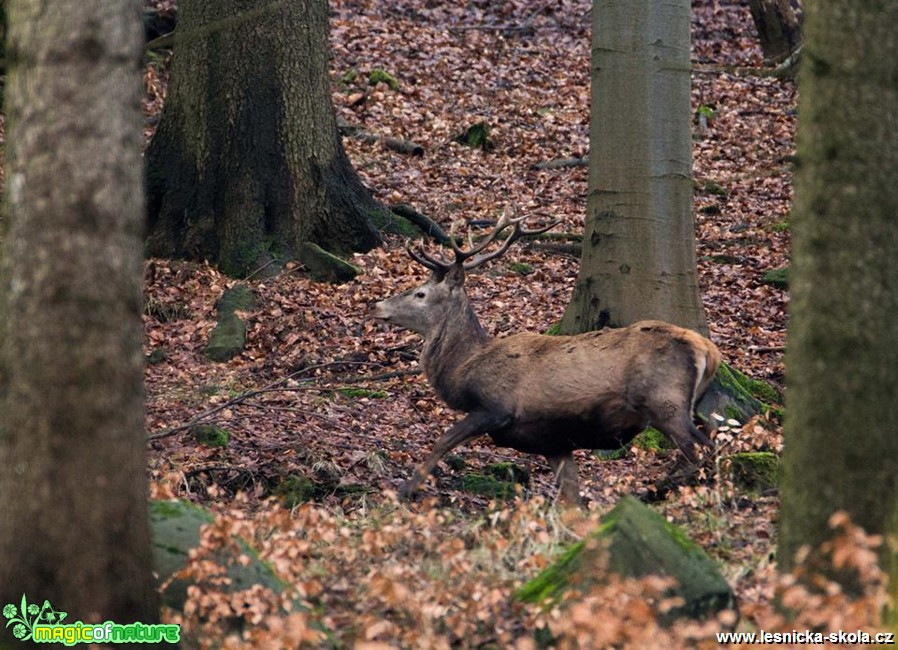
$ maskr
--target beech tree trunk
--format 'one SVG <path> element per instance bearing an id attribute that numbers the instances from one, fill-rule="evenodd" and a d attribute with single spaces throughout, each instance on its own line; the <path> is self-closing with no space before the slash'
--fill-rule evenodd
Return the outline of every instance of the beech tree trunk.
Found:
<path id="1" fill-rule="evenodd" d="M 698 289 L 692 210 L 692 169 L 690 87 L 690 1 L 684 0 L 661 3 L 653 0 L 605 0 L 593 3 L 593 29 L 589 191 L 581 267 L 574 293 L 562 320 L 562 329 L 568 334 L 611 326 L 624 326 L 644 318 L 657 318 L 707 334 L 706 320 Z"/>
<path id="2" fill-rule="evenodd" d="M 213 260 L 229 275 L 243 276 L 273 258 L 298 255 L 303 243 L 313 242 L 338 255 L 371 248 L 381 241 L 369 219 L 380 209 L 356 175 L 340 143 L 332 102 L 328 68 L 328 20 L 326 0 L 192 0 L 180 6 L 171 84 L 159 127 L 147 152 L 149 249 L 150 255 Z"/>
<path id="3" fill-rule="evenodd" d="M 786 570 L 793 565 L 796 551 L 804 544 L 816 547 L 831 535 L 827 522 L 833 511 L 844 510 L 870 533 L 886 534 L 898 506 L 898 411 L 893 407 L 898 390 L 898 253 L 898 184 L 894 181 L 898 162 L 898 39 L 898 4 L 845 0 L 808 0 L 806 4 L 804 64 L 799 74 L 800 99 L 794 208 L 790 220 L 793 244 L 790 283 L 789 343 L 786 355 L 787 380 L 784 467 L 778 562 Z M 898 562 L 893 568 L 893 580 L 898 580 Z M 863 120 L 858 119 L 858 107 L 863 107 Z"/>
<path id="4" fill-rule="evenodd" d="M 144 205 L 140 100 L 142 43 L 139 1 L 7 0 L 9 27 L 6 94 L 7 165 L 0 304 L 0 605 L 49 601 L 53 607 L 70 613 L 69 621 L 151 622 L 158 619 L 148 520 L 144 422 L 141 292 Z M 6 628 L 2 639 L 11 640 L 13 628 Z"/>
<path id="5" fill-rule="evenodd" d="M 765 64 L 771 66 L 779 64 L 789 57 L 801 44 L 802 40 L 801 19 L 801 6 L 799 0 L 749 0 L 750 11 L 757 30 L 764 57 Z"/>

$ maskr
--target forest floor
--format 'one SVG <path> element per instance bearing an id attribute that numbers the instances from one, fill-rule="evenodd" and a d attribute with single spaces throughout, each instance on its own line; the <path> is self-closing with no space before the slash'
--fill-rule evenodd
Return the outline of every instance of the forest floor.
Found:
<path id="1" fill-rule="evenodd" d="M 466 444 L 410 507 L 396 505 L 395 492 L 440 434 L 459 416 L 440 403 L 417 370 L 420 337 L 372 322 L 370 305 L 424 280 L 425 271 L 407 258 L 402 240 L 393 239 L 385 247 L 352 259 L 364 271 L 355 281 L 338 286 L 313 283 L 297 265 L 275 277 L 249 279 L 257 304 L 249 314 L 246 351 L 227 363 L 212 363 L 202 356 L 222 290 L 234 282 L 207 265 L 156 260 L 147 262 L 146 353 L 156 355 L 146 371 L 149 432 L 164 435 L 149 445 L 155 495 L 180 495 L 223 510 L 240 507 L 266 557 L 285 572 L 340 644 L 369 647 L 526 646 L 540 615 L 509 603 L 509 595 L 572 540 L 578 538 L 623 495 L 643 493 L 672 468 L 677 454 L 634 447 L 622 458 L 607 461 L 585 451 L 578 456 L 589 513 L 579 518 L 553 509 L 554 481 L 543 460 L 492 446 L 486 439 Z M 424 148 L 424 156 L 403 155 L 378 144 L 345 137 L 346 150 L 368 186 L 383 204 L 407 203 L 445 225 L 495 219 L 505 209 L 562 220 L 557 232 L 581 233 L 588 185 L 585 166 L 536 171 L 537 162 L 588 155 L 590 1 L 574 0 L 446 3 L 332 0 L 333 99 L 340 117 L 373 133 L 414 141 Z M 693 1 L 694 209 L 701 285 L 712 338 L 735 368 L 782 388 L 788 292 L 764 282 L 764 273 L 787 266 L 796 95 L 794 81 L 751 73 L 762 58 L 746 3 L 723 0 Z M 684 486 L 655 507 L 709 551 L 738 595 L 746 629 L 762 624 L 750 611 L 768 605 L 775 581 L 771 567 L 777 519 L 777 495 L 742 492 L 720 475 L 702 485 Z M 522 331 L 543 332 L 560 320 L 577 275 L 578 257 L 569 250 L 520 244 L 501 260 L 469 279 L 469 293 L 484 325 L 495 336 Z M 500 461 L 512 461 L 528 471 L 531 478 L 509 506 L 464 489 L 464 476 Z M 719 456 L 738 450 L 781 450 L 781 428 L 776 420 L 760 418 L 732 425 L 718 436 Z M 227 447 L 202 445 L 180 428 L 211 409 L 221 409 L 205 418 L 231 432 Z M 165 98 L 165 63 L 148 67 L 146 109 L 151 126 Z M 455 138 L 477 123 L 489 124 L 490 152 L 463 146 Z M 273 495 L 288 506 L 307 498 L 315 503 L 288 510 L 262 501 Z M 379 69 L 397 81 L 369 83 Z M 714 116 L 702 125 L 697 115 L 711 111 Z"/>

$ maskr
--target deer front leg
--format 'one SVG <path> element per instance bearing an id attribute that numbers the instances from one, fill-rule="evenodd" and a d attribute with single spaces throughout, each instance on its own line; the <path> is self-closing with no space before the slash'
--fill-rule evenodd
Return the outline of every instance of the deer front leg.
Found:
<path id="1" fill-rule="evenodd" d="M 556 480 L 559 490 L 559 498 L 562 502 L 580 507 L 581 503 L 579 488 L 578 468 L 571 452 L 568 453 L 546 457 L 549 464 L 556 476 Z"/>
<path id="2" fill-rule="evenodd" d="M 420 466 L 416 468 L 413 475 L 400 489 L 400 498 L 407 499 L 413 495 L 421 484 L 433 470 L 441 458 L 453 448 L 472 438 L 499 430 L 509 425 L 512 419 L 508 414 L 478 411 L 469 414 L 450 428 L 437 442 L 429 457 Z"/>

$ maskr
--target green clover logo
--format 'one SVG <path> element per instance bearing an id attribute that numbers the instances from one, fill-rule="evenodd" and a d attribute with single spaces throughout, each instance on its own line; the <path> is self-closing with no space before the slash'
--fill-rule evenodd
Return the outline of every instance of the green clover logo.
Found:
<path id="1" fill-rule="evenodd" d="M 3 607 L 3 616 L 7 619 L 6 628 L 13 626 L 12 633 L 19 640 L 26 641 L 31 639 L 34 626 L 43 619 L 49 623 L 59 623 L 66 617 L 68 613 L 55 610 L 46 599 L 40 608 L 36 603 L 28 604 L 24 593 L 18 609 L 15 604 L 8 604 Z"/>

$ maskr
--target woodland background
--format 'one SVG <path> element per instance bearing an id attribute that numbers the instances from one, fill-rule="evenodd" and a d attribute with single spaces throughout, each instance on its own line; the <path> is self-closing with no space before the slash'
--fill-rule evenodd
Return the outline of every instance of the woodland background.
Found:
<path id="1" fill-rule="evenodd" d="M 208 264 L 151 258 L 144 265 L 143 317 L 149 473 L 153 501 L 177 497 L 207 506 L 217 514 L 184 576 L 193 584 L 182 612 L 164 608 L 162 616 L 208 646 L 313 647 L 716 647 L 715 631 L 880 629 L 886 582 L 875 551 L 882 541 L 837 517 L 838 537 L 822 553 L 857 572 L 856 590 L 822 578 L 801 582 L 813 569 L 800 562 L 795 574 L 780 575 L 774 568 L 779 495 L 776 483 L 746 484 L 724 459 L 735 452 L 783 452 L 784 360 L 797 97 L 794 79 L 767 75 L 746 2 L 697 0 L 692 5 L 694 205 L 699 277 L 711 336 L 730 365 L 763 384 L 764 413 L 746 421 L 725 420 L 716 436 L 715 460 L 698 481 L 688 481 L 652 506 L 711 554 L 738 598 L 739 614 L 729 611 L 710 621 L 663 627 L 658 619 L 668 605 L 656 580 L 615 580 L 544 609 L 512 598 L 517 589 L 599 524 L 598 519 L 624 495 L 648 496 L 676 463 L 677 453 L 647 439 L 610 457 L 584 452 L 578 457 L 587 510 L 567 513 L 555 507 L 553 477 L 542 461 L 477 440 L 457 450 L 413 505 L 398 504 L 395 491 L 456 416 L 438 401 L 418 370 L 419 336 L 377 325 L 368 314 L 373 303 L 425 280 L 425 271 L 407 258 L 402 237 L 388 237 L 386 245 L 350 259 L 363 273 L 339 286 L 312 281 L 298 262 L 274 277 L 246 277 L 255 299 L 238 313 L 248 329 L 245 349 L 227 362 L 213 362 L 204 355 L 223 291 L 236 282 Z M 365 184 L 383 205 L 408 204 L 445 226 L 465 220 L 490 222 L 507 209 L 562 219 L 555 231 L 571 237 L 518 244 L 505 258 L 469 279 L 468 291 L 489 333 L 548 332 L 560 319 L 576 279 L 587 189 L 584 165 L 540 168 L 547 161 L 584 158 L 588 152 L 591 2 L 583 0 L 448 3 L 335 0 L 330 3 L 333 100 L 339 118 L 370 133 L 416 143 L 422 150 L 402 154 L 371 138 L 345 136 L 342 143 Z M 259 588 L 228 594 L 212 558 L 243 536 L 288 586 L 279 593 Z M 170 52 L 149 50 L 144 75 L 145 143 L 152 139 L 168 89 Z M 490 146 L 468 147 L 459 138 L 476 124 L 488 124 Z M 147 8 L 164 14 L 177 8 L 172 1 L 147 1 Z M 793 617 L 774 607 L 775 593 Z"/>

